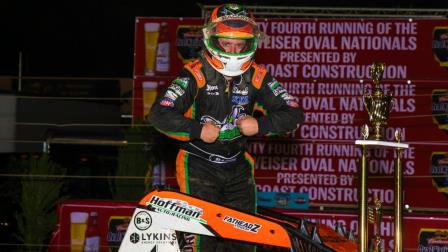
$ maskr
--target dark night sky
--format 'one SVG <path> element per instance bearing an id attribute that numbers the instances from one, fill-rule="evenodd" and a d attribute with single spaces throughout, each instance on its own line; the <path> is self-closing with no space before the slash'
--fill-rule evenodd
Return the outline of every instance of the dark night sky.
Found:
<path id="1" fill-rule="evenodd" d="M 156 0 L 137 1 L 129 0 L 79 0 L 65 1 L 5 0 L 0 2 L 0 75 L 18 75 L 18 52 L 23 50 L 23 76 L 71 76 L 94 77 L 121 77 L 132 78 L 134 21 L 136 16 L 187 17 L 199 17 L 202 13 L 197 3 L 210 4 L 220 4 L 224 1 L 194 1 L 190 0 L 176 1 L 161 0 L 155 5 Z M 249 5 L 325 6 L 342 7 L 438 8 L 448 8 L 448 1 L 440 0 L 430 5 L 428 1 L 361 1 L 357 4 L 352 4 L 356 1 L 331 1 L 327 0 L 298 1 L 269 0 L 271 1 L 235 1 Z M 330 3 L 337 2 L 337 6 Z"/>

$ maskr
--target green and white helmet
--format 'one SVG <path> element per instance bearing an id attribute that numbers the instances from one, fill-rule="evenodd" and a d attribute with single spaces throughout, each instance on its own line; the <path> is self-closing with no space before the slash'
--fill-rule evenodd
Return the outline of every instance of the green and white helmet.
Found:
<path id="1" fill-rule="evenodd" d="M 260 34 L 259 30 L 251 14 L 246 9 L 239 5 L 235 4 L 225 4 L 217 7 L 212 11 L 209 22 L 203 29 L 204 39 L 204 43 L 208 53 L 205 54 L 206 58 L 213 68 L 224 75 L 229 76 L 236 76 L 245 72 L 252 65 L 255 52 L 257 48 L 257 44 Z M 233 52 L 226 52 L 219 42 L 220 38 L 243 40 L 245 41 L 244 48 L 237 53 Z"/>

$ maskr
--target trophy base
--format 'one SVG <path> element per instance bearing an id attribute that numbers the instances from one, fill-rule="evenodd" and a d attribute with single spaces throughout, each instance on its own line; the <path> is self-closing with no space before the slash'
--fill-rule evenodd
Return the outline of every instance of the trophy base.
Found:
<path id="1" fill-rule="evenodd" d="M 383 141 L 373 140 L 356 140 L 355 143 L 355 145 L 360 145 L 379 146 L 396 148 L 408 148 L 409 146 L 409 144 L 400 143 L 396 142 Z"/>

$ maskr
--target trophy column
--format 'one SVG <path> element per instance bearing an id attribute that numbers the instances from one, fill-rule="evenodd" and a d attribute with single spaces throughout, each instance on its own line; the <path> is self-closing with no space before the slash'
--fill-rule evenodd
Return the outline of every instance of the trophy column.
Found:
<path id="1" fill-rule="evenodd" d="M 361 169 L 359 172 L 359 176 L 358 199 L 359 212 L 358 221 L 358 243 L 359 251 L 363 252 L 367 252 L 368 242 L 368 238 L 367 215 L 368 202 L 367 183 L 367 169 L 368 171 L 367 162 L 367 145 L 362 145 Z"/>
<path id="2" fill-rule="evenodd" d="M 368 231 L 367 223 L 368 225 L 367 214 L 368 205 L 367 184 L 367 172 L 368 168 L 367 161 L 367 147 L 378 148 L 395 148 L 397 156 L 395 162 L 395 182 L 394 193 L 395 197 L 394 212 L 394 225 L 395 229 L 394 249 L 395 252 L 402 252 L 402 220 L 403 198 L 402 175 L 402 168 L 401 155 L 403 150 L 409 147 L 409 145 L 404 143 L 372 140 L 356 140 L 355 145 L 361 145 L 362 151 L 360 177 L 360 183 L 358 197 L 359 216 L 358 219 L 358 246 L 360 252 L 367 252 L 368 244 Z"/>
<path id="3" fill-rule="evenodd" d="M 360 183 L 358 197 L 359 214 L 358 231 L 358 241 L 359 251 L 366 252 L 368 247 L 368 241 L 367 212 L 368 206 L 367 175 L 368 171 L 367 158 L 367 147 L 370 146 L 377 148 L 395 148 L 396 152 L 395 171 L 395 183 L 394 194 L 395 198 L 394 211 L 395 238 L 394 247 L 394 251 L 398 252 L 402 252 L 402 219 L 403 199 L 402 176 L 402 168 L 401 155 L 403 150 L 409 147 L 409 145 L 400 143 L 401 137 L 398 131 L 395 132 L 395 142 L 384 141 L 384 138 L 382 134 L 383 126 L 387 124 L 389 113 L 392 108 L 392 95 L 383 92 L 380 86 L 380 82 L 385 68 L 385 63 L 375 62 L 370 69 L 370 74 L 375 85 L 369 92 L 364 92 L 363 97 L 364 106 L 368 114 L 370 123 L 373 129 L 373 135 L 369 136 L 369 127 L 365 124 L 361 130 L 361 135 L 363 139 L 354 141 L 356 145 L 361 145 L 362 149 L 361 169 L 359 172 L 359 177 Z M 375 240 L 382 241 L 377 232 Z M 380 219 L 376 226 L 380 225 Z"/>
<path id="4" fill-rule="evenodd" d="M 403 179 L 402 172 L 402 166 L 401 155 L 404 148 L 408 148 L 410 146 L 406 145 L 406 146 L 402 148 L 400 147 L 396 147 L 396 154 L 397 156 L 395 166 L 395 188 L 394 197 L 395 201 L 394 206 L 394 216 L 395 234 L 394 247 L 394 251 L 402 251 L 402 222 L 403 218 L 402 214 L 403 206 L 403 196 L 402 183 Z M 396 136 L 397 138 L 397 133 Z"/>

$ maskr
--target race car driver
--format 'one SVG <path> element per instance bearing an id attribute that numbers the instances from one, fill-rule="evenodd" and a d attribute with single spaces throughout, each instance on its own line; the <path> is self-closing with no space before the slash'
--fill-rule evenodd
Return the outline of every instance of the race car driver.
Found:
<path id="1" fill-rule="evenodd" d="M 203 29 L 205 50 L 201 52 L 198 59 L 185 65 L 177 77 L 158 97 L 150 112 L 149 121 L 152 126 L 168 136 L 182 141 L 176 162 L 176 175 L 178 184 L 182 192 L 230 207 L 253 213 L 256 211 L 256 191 L 254 179 L 254 160 L 246 150 L 247 137 L 273 135 L 294 131 L 303 120 L 303 113 L 296 98 L 288 94 L 287 90 L 261 66 L 253 62 L 260 34 L 252 15 L 242 6 L 235 4 L 225 4 L 215 8 L 212 12 L 209 21 Z M 211 237 L 197 237 L 192 245 L 200 251 L 254 251 L 253 245 L 232 241 L 226 241 Z M 256 110 L 262 112 L 258 118 L 254 114 Z"/>

